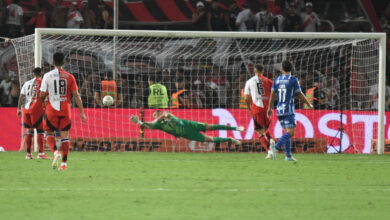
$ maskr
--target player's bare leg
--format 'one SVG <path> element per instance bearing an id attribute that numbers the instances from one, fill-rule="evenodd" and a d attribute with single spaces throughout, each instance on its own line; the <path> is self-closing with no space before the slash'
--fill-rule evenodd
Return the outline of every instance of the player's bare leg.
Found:
<path id="1" fill-rule="evenodd" d="M 220 143 L 225 142 L 231 142 L 235 144 L 236 145 L 241 145 L 241 141 L 238 140 L 233 138 L 228 138 L 214 137 L 206 135 L 205 136 L 205 140 L 203 141 L 208 142 Z"/>
<path id="2" fill-rule="evenodd" d="M 66 170 L 67 168 L 67 162 L 69 150 L 70 145 L 69 138 L 69 131 L 60 131 L 61 140 L 62 156 L 62 160 L 61 164 L 59 168 L 59 170 Z"/>
<path id="3" fill-rule="evenodd" d="M 25 138 L 26 148 L 27 153 L 26 154 L 26 159 L 35 159 L 31 152 L 31 150 L 33 142 L 33 137 L 34 133 L 33 128 L 28 128 L 26 136 L 23 138 Z"/>

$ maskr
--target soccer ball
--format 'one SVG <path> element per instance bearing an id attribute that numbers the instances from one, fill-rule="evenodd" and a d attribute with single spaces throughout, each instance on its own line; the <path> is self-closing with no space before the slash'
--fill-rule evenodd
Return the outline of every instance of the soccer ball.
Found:
<path id="1" fill-rule="evenodd" d="M 114 102 L 114 100 L 112 96 L 108 95 L 106 96 L 104 96 L 103 101 L 103 105 L 107 106 L 111 106 Z"/>

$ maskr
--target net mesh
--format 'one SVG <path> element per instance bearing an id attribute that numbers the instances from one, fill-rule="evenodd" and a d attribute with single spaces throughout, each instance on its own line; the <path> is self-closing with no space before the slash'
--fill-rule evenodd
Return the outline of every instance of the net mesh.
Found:
<path id="1" fill-rule="evenodd" d="M 42 67 L 45 73 L 52 69 L 52 55 L 59 50 L 67 56 L 64 69 L 75 76 L 88 119 L 86 123 L 81 122 L 78 110 L 73 102 L 73 110 L 71 136 L 74 149 L 107 150 L 138 150 L 161 151 L 263 151 L 247 109 L 240 105 L 241 93 L 246 81 L 253 75 L 253 65 L 259 63 L 264 64 L 266 77 L 274 79 L 281 74 L 281 61 L 288 59 L 294 64 L 293 73 L 299 80 L 304 94 L 313 89 L 313 103 L 316 110 L 307 110 L 302 102 L 296 102 L 297 118 L 297 129 L 292 150 L 305 150 L 316 148 L 316 152 L 338 152 L 340 143 L 340 120 L 343 126 L 342 151 L 366 153 L 370 150 L 368 144 L 376 135 L 374 126 L 370 136 L 365 129 L 368 122 L 361 118 L 365 114 L 373 117 L 371 121 L 377 120 L 378 73 L 379 44 L 377 40 L 339 39 L 276 39 L 260 39 L 231 38 L 117 37 L 114 48 L 114 37 L 84 36 L 42 35 Z M 131 123 L 129 119 L 131 114 L 139 115 L 146 121 L 152 121 L 153 109 L 148 105 L 149 87 L 149 77 L 166 87 L 169 99 L 167 110 L 181 118 L 212 124 L 242 125 L 246 127 L 245 132 L 231 131 L 212 131 L 205 134 L 223 137 L 227 136 L 248 141 L 240 149 L 230 144 L 224 146 L 181 141 L 168 134 L 154 130 L 141 130 L 139 126 Z M 12 40 L 16 49 L 21 85 L 32 77 L 32 70 L 34 66 L 34 35 Z M 114 106 L 104 106 L 102 102 L 102 80 L 114 80 L 117 87 Z M 279 138 L 283 133 L 275 115 L 273 115 L 270 129 L 275 138 Z M 176 106 L 173 95 L 182 89 L 186 90 L 178 96 L 180 109 L 172 108 Z M 117 74 L 113 76 L 114 60 L 114 50 L 117 58 Z M 165 144 L 157 144 L 160 139 L 172 141 L 167 143 L 173 147 L 161 147 Z M 323 142 L 325 147 L 318 148 L 317 141 Z"/>

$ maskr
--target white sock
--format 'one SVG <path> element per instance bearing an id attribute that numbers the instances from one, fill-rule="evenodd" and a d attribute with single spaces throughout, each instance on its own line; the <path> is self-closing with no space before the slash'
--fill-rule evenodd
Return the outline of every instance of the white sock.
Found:
<path id="1" fill-rule="evenodd" d="M 61 166 L 64 165 L 66 166 L 67 164 L 67 162 L 61 162 Z"/>

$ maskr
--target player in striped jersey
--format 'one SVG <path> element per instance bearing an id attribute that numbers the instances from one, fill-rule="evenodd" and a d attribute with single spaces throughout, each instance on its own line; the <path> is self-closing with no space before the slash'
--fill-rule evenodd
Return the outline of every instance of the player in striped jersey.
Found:
<path id="1" fill-rule="evenodd" d="M 296 95 L 301 101 L 305 102 L 310 109 L 314 109 L 313 108 L 312 104 L 307 100 L 305 96 L 302 92 L 297 78 L 291 75 L 293 67 L 290 61 L 282 61 L 282 72 L 283 74 L 276 78 L 272 87 L 271 97 L 268 108 L 268 117 L 270 117 L 272 113 L 272 107 L 276 99 L 277 101 L 277 116 L 281 125 L 285 132 L 276 144 L 277 145 L 270 147 L 273 152 L 273 159 L 277 158 L 276 157 L 277 150 L 280 150 L 283 144 L 285 147 L 285 151 L 286 155 L 285 160 L 290 161 L 297 161 L 291 154 L 291 138 L 294 136 L 295 132 L 296 123 L 295 118 L 295 104 L 294 99 Z"/>
<path id="2" fill-rule="evenodd" d="M 250 114 L 254 121 L 254 125 L 255 129 L 259 136 L 261 143 L 265 149 L 268 153 L 266 159 L 272 158 L 272 151 L 268 150 L 268 146 L 275 144 L 268 129 L 270 123 L 270 119 L 267 115 L 268 106 L 273 82 L 269 79 L 263 76 L 264 68 L 262 64 L 256 64 L 254 69 L 255 75 L 246 82 L 244 90 L 246 104 L 247 104 Z"/>
<path id="3" fill-rule="evenodd" d="M 54 155 L 52 166 L 53 168 L 57 168 L 57 163 L 61 157 L 61 155 L 55 146 L 56 142 L 53 135 L 56 130 L 60 131 L 62 152 L 62 162 L 59 170 L 67 170 L 67 163 L 69 147 L 69 131 L 71 127 L 71 97 L 73 97 L 80 111 L 81 120 L 85 122 L 86 118 L 74 76 L 62 69 L 65 58 L 64 54 L 58 52 L 53 55 L 53 62 L 55 69 L 45 74 L 43 78 L 40 90 L 40 97 L 43 101 L 48 95 L 48 102 L 46 106 L 44 121 L 44 127 L 47 137 L 47 142 Z"/>
<path id="4" fill-rule="evenodd" d="M 27 129 L 27 133 L 24 137 L 24 143 L 26 144 L 27 152 L 26 159 L 34 159 L 31 152 L 31 148 L 33 144 L 34 127 L 37 130 L 37 140 L 39 151 L 38 155 L 38 159 L 50 159 L 44 152 L 44 133 L 43 129 L 42 122 L 44 111 L 43 104 L 38 96 L 41 85 L 42 80 L 41 79 L 42 72 L 41 68 L 37 67 L 33 71 L 34 78 L 24 83 L 19 98 L 17 112 L 17 117 L 22 118 L 23 126 Z M 22 112 L 22 105 L 24 98 L 26 101 Z"/>

